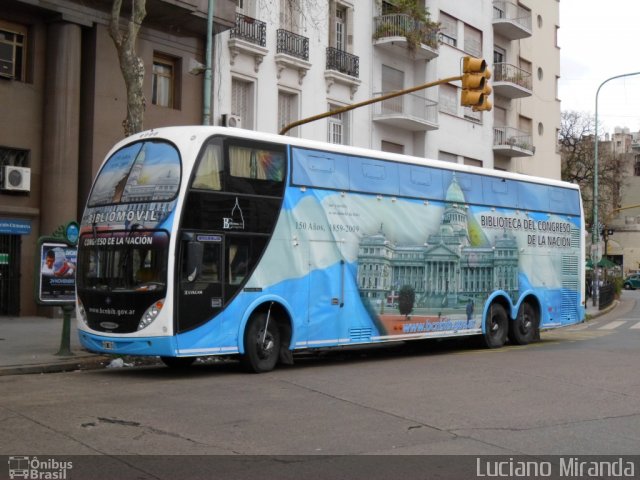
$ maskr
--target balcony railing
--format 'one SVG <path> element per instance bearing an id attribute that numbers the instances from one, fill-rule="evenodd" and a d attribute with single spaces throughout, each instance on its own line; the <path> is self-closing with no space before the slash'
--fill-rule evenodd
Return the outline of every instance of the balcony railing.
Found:
<path id="1" fill-rule="evenodd" d="M 308 38 L 283 29 L 277 29 L 277 53 L 284 53 L 301 59 L 307 61 L 309 58 L 309 40 Z"/>
<path id="2" fill-rule="evenodd" d="M 327 51 L 326 70 L 334 70 L 352 77 L 359 78 L 359 57 L 338 49 L 328 46 Z"/>
<path id="3" fill-rule="evenodd" d="M 493 23 L 498 32 L 513 40 L 531 36 L 532 28 L 532 18 L 531 11 L 524 8 L 510 1 L 502 0 L 493 0 Z"/>
<path id="4" fill-rule="evenodd" d="M 241 39 L 254 44 L 264 47 L 266 46 L 266 23 L 248 16 L 236 13 L 236 26 L 230 30 L 230 37 Z"/>
<path id="5" fill-rule="evenodd" d="M 532 28 L 532 20 L 531 11 L 509 1 L 498 0 L 494 0 L 493 5 L 493 20 L 510 20 L 529 30 Z"/>
<path id="6" fill-rule="evenodd" d="M 527 90 L 532 90 L 532 74 L 522 69 L 510 64 L 504 63 L 496 63 L 494 66 L 494 82 L 507 82 L 515 84 Z"/>
<path id="7" fill-rule="evenodd" d="M 414 131 L 424 131 L 438 129 L 438 103 L 416 93 L 409 93 L 373 104 L 374 108 L 374 120 L 408 129 Z M 377 92 L 373 94 L 374 99 L 392 92 Z"/>
<path id="8" fill-rule="evenodd" d="M 420 43 L 427 45 L 436 50 L 438 49 L 438 27 L 435 25 L 429 25 L 416 20 L 405 14 L 396 13 L 379 16 L 374 19 L 374 39 L 380 39 L 390 37 L 397 37 L 414 38 L 419 39 Z"/>
<path id="9" fill-rule="evenodd" d="M 535 149 L 532 143 L 532 135 L 526 132 L 510 127 L 494 127 L 494 138 L 493 143 L 494 149 L 497 147 L 501 150 L 505 149 L 506 151 L 511 150 L 515 152 L 522 152 L 522 155 L 510 153 L 506 155 L 513 156 L 526 156 L 535 154 Z"/>

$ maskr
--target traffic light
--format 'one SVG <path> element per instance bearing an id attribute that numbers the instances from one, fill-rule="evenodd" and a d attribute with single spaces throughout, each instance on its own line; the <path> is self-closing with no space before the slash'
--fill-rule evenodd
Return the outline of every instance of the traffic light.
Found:
<path id="1" fill-rule="evenodd" d="M 465 56 L 463 59 L 463 71 L 462 82 L 461 105 L 471 107 L 475 111 L 488 111 L 492 109 L 492 104 L 489 99 L 492 89 L 488 82 L 491 77 L 491 73 L 487 66 L 486 61 L 480 58 Z"/>

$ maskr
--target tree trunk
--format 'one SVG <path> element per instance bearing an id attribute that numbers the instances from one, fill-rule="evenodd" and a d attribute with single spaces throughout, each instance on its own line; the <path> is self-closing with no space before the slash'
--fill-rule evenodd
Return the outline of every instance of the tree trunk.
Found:
<path id="1" fill-rule="evenodd" d="M 122 0 L 113 0 L 109 31 L 117 50 L 120 67 L 125 82 L 127 93 L 127 115 L 123 123 L 124 132 L 126 136 L 142 131 L 145 106 L 145 100 L 143 90 L 143 83 L 145 70 L 143 60 L 136 54 L 136 42 L 139 30 L 146 13 L 145 5 L 147 0 L 130 0 L 132 4 L 131 17 L 128 22 L 126 30 L 122 32 L 119 27 L 122 4 Z"/>

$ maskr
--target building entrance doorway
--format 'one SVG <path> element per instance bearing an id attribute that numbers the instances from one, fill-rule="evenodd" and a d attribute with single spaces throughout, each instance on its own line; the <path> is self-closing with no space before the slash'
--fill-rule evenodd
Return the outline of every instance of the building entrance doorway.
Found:
<path id="1" fill-rule="evenodd" d="M 20 254 L 21 240 L 20 235 L 14 235 L 0 234 L 0 316 L 18 316 L 20 311 Z"/>

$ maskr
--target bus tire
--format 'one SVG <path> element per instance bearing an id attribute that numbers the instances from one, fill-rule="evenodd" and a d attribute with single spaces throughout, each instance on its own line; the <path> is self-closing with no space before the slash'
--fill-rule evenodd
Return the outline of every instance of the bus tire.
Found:
<path id="1" fill-rule="evenodd" d="M 244 349 L 245 353 L 241 356 L 241 361 L 246 370 L 255 373 L 261 373 L 273 370 L 279 358 L 281 339 L 277 322 L 272 314 L 265 331 L 265 324 L 267 324 L 267 313 L 261 313 L 251 318 L 245 331 L 244 340 Z"/>
<path id="2" fill-rule="evenodd" d="M 503 346 L 507 339 L 509 327 L 509 319 L 505 309 L 500 303 L 495 303 L 490 306 L 487 319 L 486 320 L 486 327 L 484 335 L 484 339 L 485 343 L 488 348 L 499 348 Z"/>
<path id="3" fill-rule="evenodd" d="M 514 321 L 510 322 L 509 335 L 508 334 L 510 342 L 519 345 L 525 345 L 535 340 L 537 336 L 538 322 L 536 310 L 530 303 L 526 302 L 522 304 Z"/>
<path id="4" fill-rule="evenodd" d="M 174 369 L 184 369 L 190 367 L 195 361 L 196 357 L 171 357 L 161 356 L 160 359 L 167 367 Z"/>

